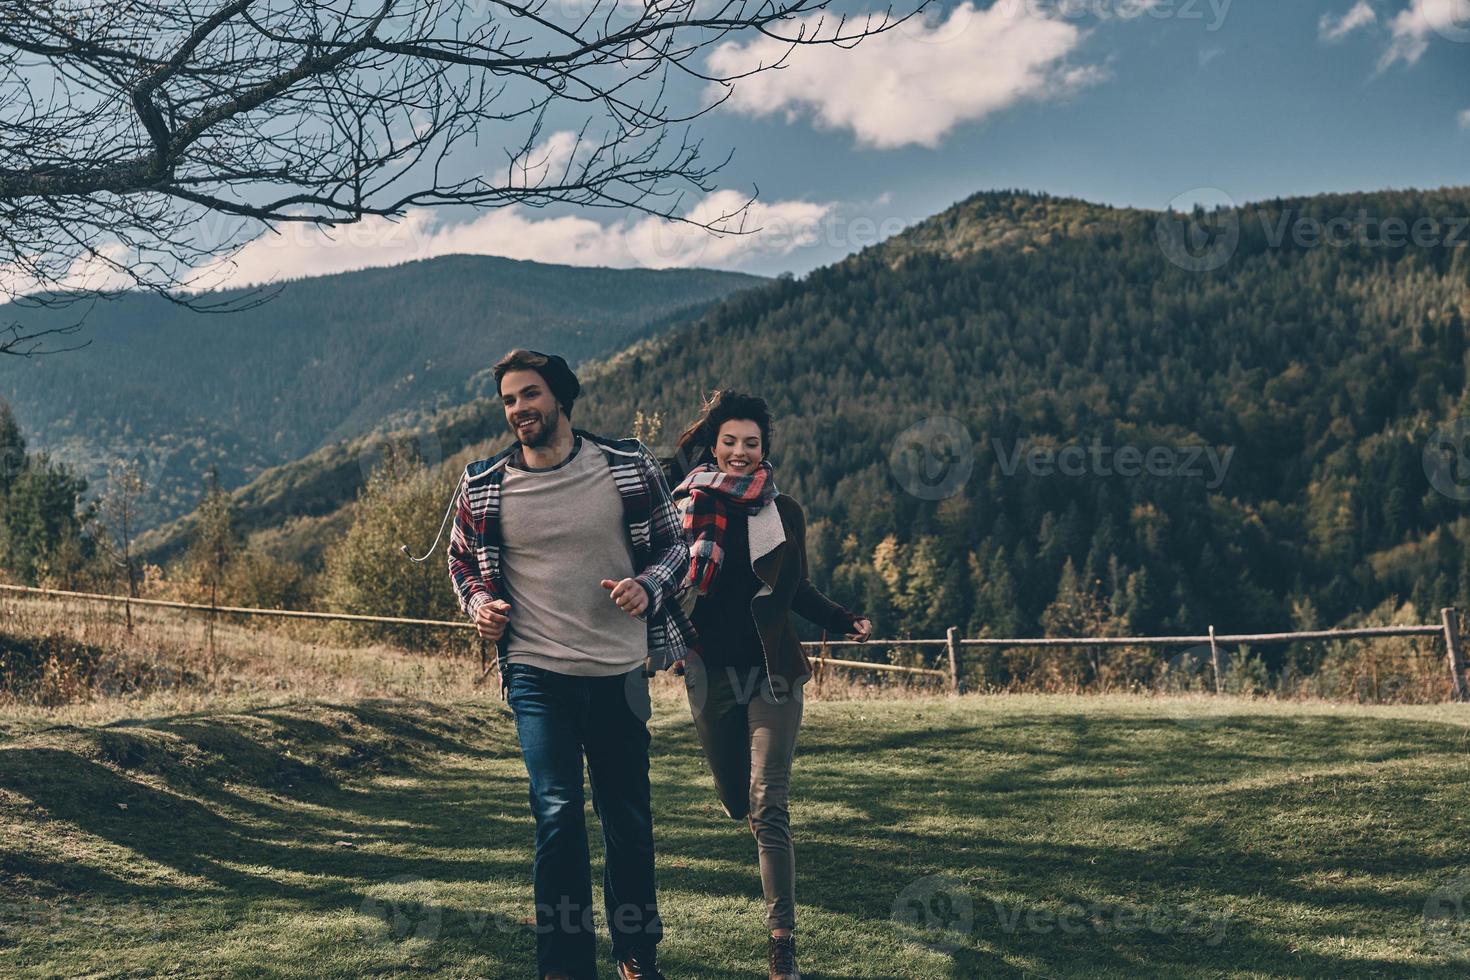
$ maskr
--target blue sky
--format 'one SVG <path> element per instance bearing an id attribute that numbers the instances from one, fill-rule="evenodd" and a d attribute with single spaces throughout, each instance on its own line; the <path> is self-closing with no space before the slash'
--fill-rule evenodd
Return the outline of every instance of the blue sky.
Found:
<path id="1" fill-rule="evenodd" d="M 547 210 L 470 215 L 447 213 L 413 215 L 389 234 L 398 247 L 383 247 L 368 230 L 353 247 L 315 248 L 308 242 L 240 256 L 240 279 L 330 271 L 450 251 L 474 251 L 577 264 L 704 265 L 770 274 L 822 266 L 980 190 L 1014 187 L 1148 209 L 1222 194 L 1235 202 L 1323 192 L 1470 184 L 1470 0 L 1333 0 L 1321 3 L 1208 0 L 998 0 L 996 4 L 935 6 L 922 21 L 849 50 L 803 49 L 790 70 L 738 84 L 735 98 L 695 124 L 710 159 L 735 154 L 718 178 L 723 195 L 705 204 L 710 210 L 759 188 L 760 209 L 751 214 L 772 233 L 706 242 L 676 231 L 653 248 L 635 242 L 649 226 L 613 213 Z M 723 52 L 729 66 L 763 53 L 753 47 Z M 491 146 L 479 167 L 503 167 L 503 155 Z"/>

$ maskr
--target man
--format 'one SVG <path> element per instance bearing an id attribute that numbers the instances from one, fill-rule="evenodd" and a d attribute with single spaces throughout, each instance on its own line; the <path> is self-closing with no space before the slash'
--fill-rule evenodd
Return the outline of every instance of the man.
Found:
<path id="1" fill-rule="evenodd" d="M 580 384 L 562 357 L 517 349 L 494 365 L 505 417 L 518 442 L 494 457 L 469 464 L 461 481 L 448 563 L 461 608 L 497 646 L 502 688 L 514 713 L 536 822 L 534 867 L 538 976 L 558 980 L 596 980 L 589 853 L 584 817 L 583 762 L 585 758 L 605 842 L 604 905 L 621 980 L 662 979 L 654 959 L 663 928 L 656 907 L 648 751 L 648 676 L 685 656 L 694 633 L 674 596 L 688 565 L 688 552 L 662 471 L 636 439 L 610 440 L 571 427 L 570 417 Z"/>

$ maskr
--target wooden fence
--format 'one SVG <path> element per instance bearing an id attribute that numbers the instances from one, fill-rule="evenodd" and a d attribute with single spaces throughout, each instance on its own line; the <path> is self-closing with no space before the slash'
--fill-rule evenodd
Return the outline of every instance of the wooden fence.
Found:
<path id="1" fill-rule="evenodd" d="M 870 639 L 865 643 L 849 640 L 827 640 L 803 643 L 815 664 L 857 670 L 888 672 L 941 678 L 954 693 L 964 692 L 963 651 L 968 648 L 984 647 L 1173 646 L 1209 644 L 1213 680 L 1217 693 L 1222 690 L 1223 678 L 1220 644 L 1264 644 L 1393 636 L 1440 636 L 1444 640 L 1449 697 L 1456 701 L 1465 701 L 1467 692 L 1457 610 L 1443 608 L 1440 624 L 1352 628 L 1275 633 L 1217 634 L 1213 625 L 1205 635 L 1129 637 L 1018 638 L 960 638 L 957 627 L 950 627 L 944 639 Z M 174 601 L 0 584 L 0 591 L 51 598 L 198 611 L 213 617 L 223 614 L 245 616 L 422 626 L 455 630 L 474 630 L 476 626 L 466 621 L 449 621 L 339 613 L 208 605 Z M 830 657 L 828 649 L 863 646 L 943 647 L 947 661 L 945 668 L 913 667 Z"/>

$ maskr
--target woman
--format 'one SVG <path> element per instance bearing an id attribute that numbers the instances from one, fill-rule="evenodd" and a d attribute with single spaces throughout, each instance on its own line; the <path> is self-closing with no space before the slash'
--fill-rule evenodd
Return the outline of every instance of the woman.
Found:
<path id="1" fill-rule="evenodd" d="M 789 774 L 803 706 L 802 688 L 812 671 L 788 616 L 793 611 L 830 632 L 865 642 L 871 634 L 871 622 L 840 607 L 810 584 L 807 575 L 804 513 L 795 500 L 777 491 L 770 461 L 771 419 L 764 399 L 724 390 L 707 401 L 700 417 L 680 437 L 676 459 L 695 463 L 673 492 L 692 553 L 686 588 L 681 597 L 700 638 L 685 668 L 694 721 L 724 809 L 731 818 L 745 818 L 757 842 L 761 880 L 767 910 L 769 974 L 772 980 L 797 980 L 795 958 L 794 855 L 788 815 Z"/>

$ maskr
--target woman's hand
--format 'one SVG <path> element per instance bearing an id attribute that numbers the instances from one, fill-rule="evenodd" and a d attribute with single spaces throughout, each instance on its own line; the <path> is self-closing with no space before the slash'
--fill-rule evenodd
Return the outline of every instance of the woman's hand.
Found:
<path id="1" fill-rule="evenodd" d="M 857 620 L 854 624 L 854 632 L 847 634 L 847 638 L 859 642 L 865 642 L 871 637 L 873 627 L 871 622 L 868 618 L 864 617 Z"/>

